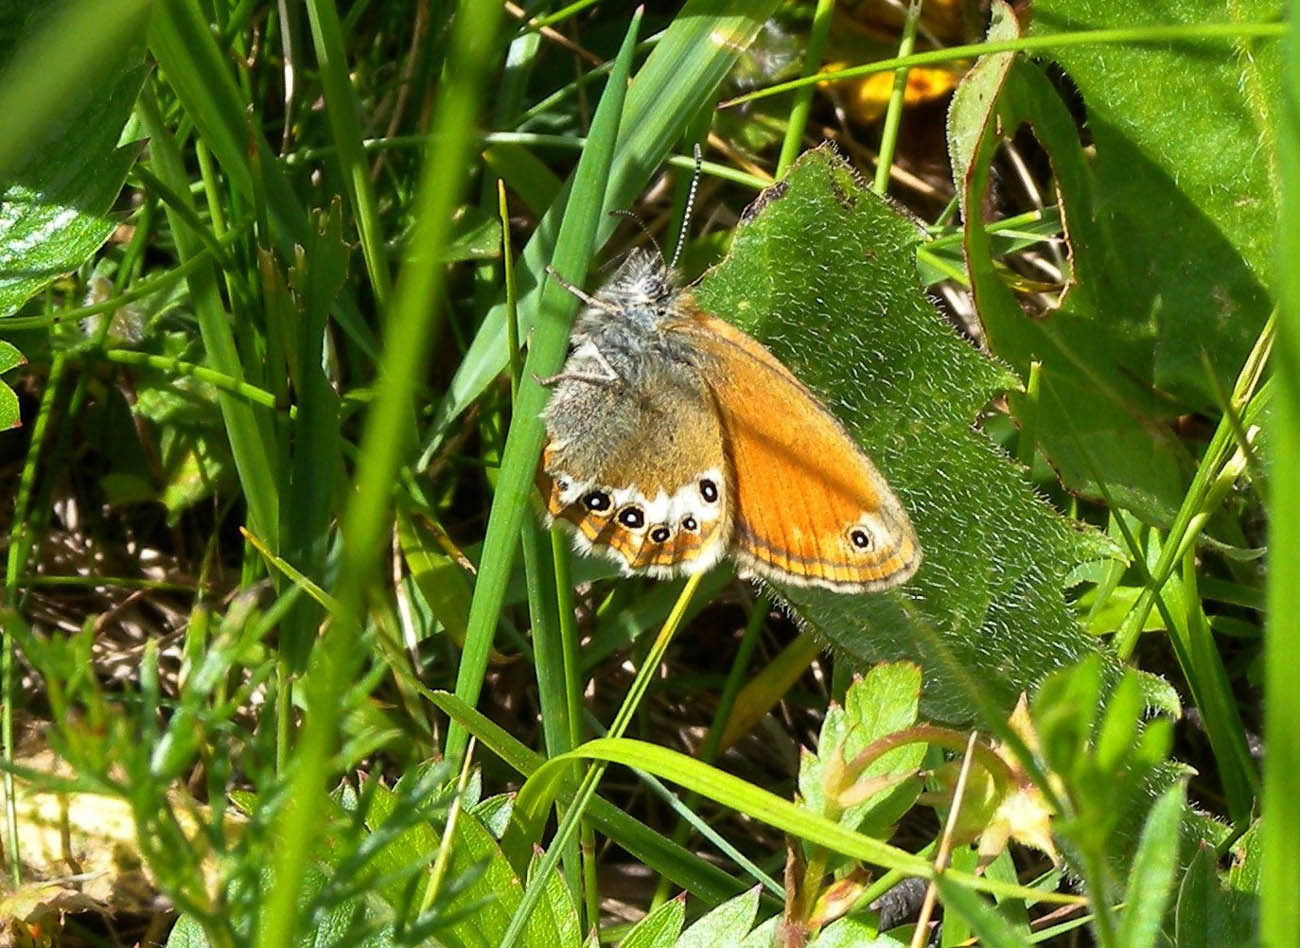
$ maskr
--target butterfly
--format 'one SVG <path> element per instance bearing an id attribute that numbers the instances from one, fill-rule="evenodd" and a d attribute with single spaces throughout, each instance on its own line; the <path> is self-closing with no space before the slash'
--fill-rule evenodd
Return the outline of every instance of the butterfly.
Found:
<path id="1" fill-rule="evenodd" d="M 908 515 L 876 467 L 830 411 L 761 342 L 702 308 L 688 290 L 680 288 L 660 253 L 636 248 L 595 296 L 559 280 L 585 303 L 571 331 L 567 358 L 560 373 L 541 381 L 553 390 L 543 414 L 547 438 L 537 476 L 549 520 L 571 527 L 579 552 L 608 556 L 628 574 L 642 573 L 662 578 L 705 571 L 729 555 L 742 573 L 778 584 L 819 587 L 846 593 L 881 590 L 906 582 L 918 568 L 922 552 Z"/>

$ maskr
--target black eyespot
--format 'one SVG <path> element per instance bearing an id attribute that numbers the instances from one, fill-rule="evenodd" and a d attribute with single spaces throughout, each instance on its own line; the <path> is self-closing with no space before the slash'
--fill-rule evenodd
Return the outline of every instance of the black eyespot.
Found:
<path id="1" fill-rule="evenodd" d="M 557 490 L 562 493 L 567 491 L 569 489 L 570 485 L 568 481 L 561 478 L 556 481 L 555 485 Z"/>
<path id="2" fill-rule="evenodd" d="M 709 503 L 714 503 L 718 500 L 719 494 L 717 486 L 713 480 L 706 478 L 700 480 L 699 485 L 700 494 L 705 501 Z"/>
<path id="3" fill-rule="evenodd" d="M 870 549 L 871 545 L 871 537 L 866 531 L 860 528 L 856 528 L 849 531 L 849 537 L 854 546 L 860 549 L 865 550 Z"/>
<path id="4" fill-rule="evenodd" d="M 695 518 L 688 515 L 681 522 L 682 529 L 692 532 L 698 529 L 698 524 Z"/>
<path id="5" fill-rule="evenodd" d="M 629 506 L 620 511 L 617 516 L 617 519 L 620 524 L 630 529 L 637 529 L 644 526 L 645 520 L 644 515 L 640 508 L 633 506 Z"/>
<path id="6" fill-rule="evenodd" d="M 660 526 L 651 531 L 650 535 L 650 539 L 656 543 L 663 543 L 669 539 L 671 535 L 670 529 L 664 526 Z"/>
<path id="7" fill-rule="evenodd" d="M 611 499 L 609 494 L 603 491 L 596 490 L 589 493 L 583 497 L 583 504 L 588 510 L 598 512 L 604 511 L 609 509 L 611 505 Z"/>

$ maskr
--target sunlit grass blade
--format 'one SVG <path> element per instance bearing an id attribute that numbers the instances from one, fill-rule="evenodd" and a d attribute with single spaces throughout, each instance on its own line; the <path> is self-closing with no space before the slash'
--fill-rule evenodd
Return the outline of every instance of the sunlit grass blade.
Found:
<path id="1" fill-rule="evenodd" d="M 530 344 L 496 486 L 457 679 L 457 696 L 471 706 L 477 702 L 496 624 L 515 557 L 523 518 L 529 515 L 533 479 L 544 436 L 541 414 L 549 393 L 536 379 L 554 374 L 560 367 L 578 301 L 554 281 L 547 281 L 539 322 Z M 574 177 L 574 186 L 555 247 L 554 267 L 559 274 L 574 282 L 583 282 L 595 245 L 596 235 L 606 197 L 610 163 L 621 117 L 639 16 L 635 15 L 594 117 L 590 136 Z M 447 735 L 447 757 L 457 759 L 464 750 L 467 733 L 455 722 Z"/>
<path id="2" fill-rule="evenodd" d="M 703 899 L 716 901 L 735 895 L 746 887 L 743 883 L 640 823 L 606 800 L 595 796 L 588 806 L 586 814 L 596 828 L 631 854 L 687 891 Z M 529 776 L 545 763 L 545 758 L 526 747 L 498 725 L 451 694 L 444 692 L 431 692 L 426 689 L 422 692 L 431 702 L 468 731 L 484 746 L 522 776 Z"/>
<path id="3" fill-rule="evenodd" d="M 264 196 L 274 241 L 283 254 L 291 257 L 294 245 L 308 241 L 310 223 L 301 203 L 262 133 L 250 125 L 245 112 L 249 105 L 232 77 L 226 59 L 195 4 L 184 2 L 154 3 L 148 34 L 149 45 L 166 81 L 176 93 L 199 132 L 238 193 L 252 200 L 255 194 Z M 334 315 L 346 332 L 369 355 L 377 354 L 372 332 L 362 321 L 347 290 L 336 303 Z M 250 149 L 257 153 L 254 161 Z"/>
<path id="4" fill-rule="evenodd" d="M 265 539 L 273 549 L 279 549 L 279 516 L 278 479 L 267 446 L 273 443 L 266 416 L 240 398 L 224 394 L 219 397 L 222 413 L 248 507 L 249 520 L 254 532 Z M 245 372 L 226 309 L 217 286 L 214 266 L 197 267 L 187 278 L 208 362 L 211 367 L 237 383 L 243 383 Z M 138 108 L 151 139 L 150 160 L 157 175 L 181 201 L 188 201 L 190 193 L 182 158 L 148 88 L 142 94 Z M 201 241 L 184 218 L 177 216 L 171 224 L 182 263 L 202 251 Z M 189 205 L 187 218 L 192 220 L 194 208 Z"/>
<path id="5" fill-rule="evenodd" d="M 599 761 L 587 769 L 568 809 L 564 813 L 550 846 L 537 863 L 533 876 L 502 940 L 502 948 L 510 948 L 521 933 L 543 892 L 547 879 L 563 851 L 574 837 L 577 827 L 603 776 L 605 764 Z M 625 733 L 685 614 L 703 576 L 697 573 L 688 579 L 674 608 L 664 623 L 628 690 L 609 730 L 610 738 L 616 740 Z M 521 790 L 516 805 L 516 813 L 523 816 L 512 821 L 515 827 L 523 826 L 529 838 L 536 836 L 538 817 L 555 803 L 555 789 L 564 783 L 570 772 L 571 753 L 552 758 L 538 769 Z"/>
<path id="6" fill-rule="evenodd" d="M 1284 33 L 1284 24 L 1275 22 L 1241 22 L 1167 25 L 1163 24 L 1125 28 L 1087 30 L 1040 35 L 990 42 L 966 44 L 881 60 L 869 64 L 832 71 L 776 84 L 741 95 L 719 104 L 723 108 L 739 106 L 745 103 L 795 90 L 807 85 L 853 79 L 904 68 L 953 62 L 1001 52 L 1029 52 L 1073 46 L 1156 43 L 1206 39 L 1232 40 L 1253 37 L 1277 37 Z"/>
<path id="7" fill-rule="evenodd" d="M 1300 19 L 1292 13 L 1284 42 L 1284 76 L 1279 143 L 1283 209 L 1278 229 L 1278 274 L 1282 285 L 1275 354 L 1277 388 L 1272 430 L 1274 453 L 1270 512 L 1268 616 L 1265 651 L 1265 732 L 1268 754 L 1265 766 L 1263 800 L 1264 830 L 1260 943 L 1266 945 L 1294 944 L 1300 928 L 1300 860 L 1295 857 L 1300 833 L 1300 808 L 1294 804 L 1300 783 L 1300 691 L 1295 682 L 1295 657 L 1300 654 L 1300 537 L 1300 389 L 1300 270 L 1294 263 L 1300 259 Z"/>

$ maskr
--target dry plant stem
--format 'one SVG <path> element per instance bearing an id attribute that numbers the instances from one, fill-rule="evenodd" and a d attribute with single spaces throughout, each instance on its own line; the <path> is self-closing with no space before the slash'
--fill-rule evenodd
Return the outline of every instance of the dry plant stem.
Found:
<path id="1" fill-rule="evenodd" d="M 727 157 L 728 161 L 755 177 L 763 180 L 767 183 L 771 183 L 775 179 L 768 171 L 747 158 L 732 147 L 730 143 L 715 132 L 709 131 L 707 138 L 708 146 Z"/>
<path id="2" fill-rule="evenodd" d="M 977 732 L 972 731 L 967 742 L 966 750 L 954 791 L 953 803 L 949 813 L 934 864 L 936 877 L 945 870 L 950 856 L 952 839 L 955 830 L 976 745 Z M 928 886 L 913 934 L 910 948 L 923 948 L 927 941 L 926 930 L 932 915 L 937 895 L 936 882 L 932 879 Z"/>
<path id="3" fill-rule="evenodd" d="M 1020 183 L 1032 205 L 1041 211 L 1047 206 L 1032 173 L 1019 150 L 1010 139 L 1003 142 L 1003 152 L 1012 166 Z M 1053 241 L 1047 241 L 1048 246 L 1056 263 L 1058 277 L 1066 272 L 1067 266 L 1064 255 L 1059 245 Z"/>
<path id="4" fill-rule="evenodd" d="M 282 154 L 290 151 L 292 136 L 292 124 L 294 112 L 294 103 L 296 96 L 296 52 L 294 31 L 290 29 L 280 30 L 281 52 L 283 59 L 283 95 L 282 104 L 284 112 L 284 118 L 282 126 L 281 149 Z M 277 14 L 280 24 L 291 22 L 286 0 L 276 0 Z"/>
<path id="5" fill-rule="evenodd" d="M 550 40 L 563 48 L 572 52 L 596 67 L 601 67 L 605 63 L 600 57 L 576 43 L 553 28 L 548 26 L 542 26 L 539 31 L 542 36 Z M 520 20 L 527 18 L 527 13 L 517 4 L 510 2 L 505 2 L 504 9 L 509 15 Z M 529 19 L 528 24 L 530 28 L 536 23 L 536 19 Z"/>
<path id="6" fill-rule="evenodd" d="M 933 725 L 917 725 L 911 728 L 884 736 L 873 742 L 856 755 L 846 766 L 846 771 L 852 775 L 858 775 L 884 754 L 898 747 L 917 742 L 922 742 L 956 751 L 965 748 L 966 753 L 978 759 L 980 764 L 1000 786 L 1007 786 L 1014 782 L 1014 775 L 1007 764 L 990 745 L 978 742 L 972 744 L 958 731 Z M 855 780 L 857 776 L 849 778 Z"/>
<path id="7" fill-rule="evenodd" d="M 418 53 L 425 41 L 429 20 L 429 0 L 420 0 L 415 5 L 415 12 L 411 32 L 411 41 L 399 75 L 396 100 L 385 133 L 385 139 L 394 138 L 397 134 L 411 97 L 415 66 L 418 61 Z M 378 182 L 386 156 L 381 149 L 371 166 L 371 177 L 373 182 Z"/>

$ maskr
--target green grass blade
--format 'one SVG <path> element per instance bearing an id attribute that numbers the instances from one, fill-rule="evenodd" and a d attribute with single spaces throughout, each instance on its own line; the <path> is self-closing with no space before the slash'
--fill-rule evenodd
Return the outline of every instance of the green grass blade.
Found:
<path id="1" fill-rule="evenodd" d="M 292 257 L 294 245 L 308 242 L 310 223 L 304 209 L 264 136 L 247 120 L 245 98 L 229 71 L 227 56 L 217 44 L 196 3 L 183 0 L 154 3 L 148 36 L 149 46 L 164 76 L 237 192 L 252 201 L 257 194 L 264 198 L 274 241 L 282 253 Z M 342 327 L 368 356 L 378 356 L 371 330 L 362 322 L 352 299 L 346 294 L 336 303 L 334 315 Z"/>
<path id="2" fill-rule="evenodd" d="M 494 5 L 466 0 L 459 6 L 450 43 L 447 80 L 439 90 L 433 129 L 438 146 L 429 150 L 421 175 L 414 212 L 416 223 L 409 252 L 386 324 L 386 346 L 376 396 L 363 434 L 353 495 L 343 520 L 344 548 L 337 597 L 340 611 L 324 639 L 318 642 L 305 683 L 309 712 L 295 750 L 290 797 L 294 805 L 280 813 L 275 829 L 279 838 L 273 885 L 262 915 L 256 943 L 264 948 L 279 948 L 292 943 L 298 924 L 302 888 L 312 848 L 323 821 L 324 793 L 329 761 L 338 738 L 339 696 L 354 684 L 359 657 L 361 608 L 393 520 L 388 513 L 390 496 L 405 449 L 412 443 L 410 396 L 428 350 L 445 269 L 435 264 L 450 239 L 453 212 L 465 189 L 479 95 L 493 57 L 491 51 L 501 10 Z"/>
<path id="3" fill-rule="evenodd" d="M 559 370 L 578 301 L 554 281 L 546 282 L 539 322 L 528 352 L 495 491 L 457 679 L 456 695 L 471 706 L 477 702 L 500 610 L 503 603 L 524 517 L 529 515 L 533 479 L 545 434 L 540 416 L 549 392 L 536 380 Z M 635 15 L 593 119 L 591 133 L 575 174 L 572 196 L 556 242 L 554 265 L 558 273 L 577 283 L 583 282 L 595 245 L 602 208 L 606 202 L 610 166 L 630 72 L 634 40 L 641 16 Z M 459 724 L 453 723 L 447 737 L 446 756 L 457 760 L 464 751 L 468 734 Z"/>
<path id="4" fill-rule="evenodd" d="M 1282 214 L 1278 231 L 1281 298 L 1275 353 L 1277 388 L 1272 430 L 1275 455 L 1272 473 L 1268 617 L 1265 652 L 1265 734 L 1268 746 L 1263 795 L 1264 833 L 1260 943 L 1269 946 L 1295 945 L 1300 927 L 1300 859 L 1295 858 L 1300 832 L 1300 810 L 1295 801 L 1300 782 L 1300 689 L 1295 686 L 1295 657 L 1300 654 L 1300 538 L 1300 380 L 1300 250 L 1300 20 L 1293 9 L 1285 39 L 1282 125 L 1278 135 L 1282 186 Z"/>
<path id="5" fill-rule="evenodd" d="M 640 823 L 607 801 L 597 797 L 591 801 L 586 814 L 596 828 L 649 867 L 671 879 L 684 889 L 705 900 L 719 901 L 741 892 L 747 886 L 716 867 Z M 420 686 L 426 698 L 473 734 L 476 740 L 522 776 L 530 776 L 546 762 L 543 757 L 525 746 L 485 716 L 449 693 L 429 691 Z"/>
<path id="6" fill-rule="evenodd" d="M 618 222 L 605 216 L 610 210 L 626 207 L 641 191 L 682 134 L 691 118 L 710 102 L 742 51 L 750 44 L 776 5 L 775 0 L 745 0 L 731 4 L 725 16 L 714 12 L 720 6 L 711 0 L 689 0 L 638 72 L 630 89 L 611 163 L 597 231 L 597 244 L 606 240 Z M 434 425 L 435 437 L 477 397 L 505 366 L 504 304 L 490 310 L 451 383 Z M 555 200 L 525 247 L 518 265 L 521 298 L 519 312 L 522 334 L 531 328 L 539 310 L 538 287 L 546 265 L 551 262 L 561 221 L 569 212 L 567 190 Z"/>
<path id="7" fill-rule="evenodd" d="M 777 166 L 777 178 L 781 177 L 802 150 L 803 136 L 811 109 L 814 86 L 809 85 L 798 90 L 795 94 Z M 807 78 L 818 73 L 826 47 L 834 11 L 834 0 L 818 0 L 815 10 L 805 52 L 802 75 Z"/>
<path id="8" fill-rule="evenodd" d="M 257 409 L 238 397 L 221 393 L 218 398 L 248 508 L 250 526 L 274 549 L 279 549 L 279 502 L 274 464 L 267 447 L 273 442 L 265 416 L 258 416 Z M 181 156 L 148 88 L 142 93 L 138 108 L 151 142 L 150 155 L 155 174 L 185 206 L 186 216 L 172 216 L 172 228 L 182 264 L 202 251 L 202 242 L 187 222 L 195 213 Z M 244 382 L 245 372 L 226 309 L 217 287 L 215 269 L 211 264 L 195 268 L 187 278 L 209 365 L 238 384 Z M 174 215 L 170 204 L 166 213 Z"/>
<path id="9" fill-rule="evenodd" d="M 354 211 L 361 240 L 361 247 L 376 300 L 382 309 L 391 296 L 391 280 L 382 231 L 378 219 L 377 205 L 363 146 L 363 135 L 358 115 L 359 105 L 347 68 L 346 49 L 334 0 L 308 0 L 306 5 L 326 102 L 326 111 L 350 202 Z"/>
<path id="10" fill-rule="evenodd" d="M 722 108 L 732 107 L 818 83 L 847 80 L 905 68 L 948 63 L 1001 52 L 1034 52 L 1068 47 L 1110 44 L 1136 44 L 1207 40 L 1234 40 L 1254 37 L 1269 38 L 1283 35 L 1285 24 L 1273 22 L 1242 22 L 1160 25 L 1065 32 L 954 46 L 880 60 L 876 62 L 780 83 L 739 96 L 719 104 Z"/>

